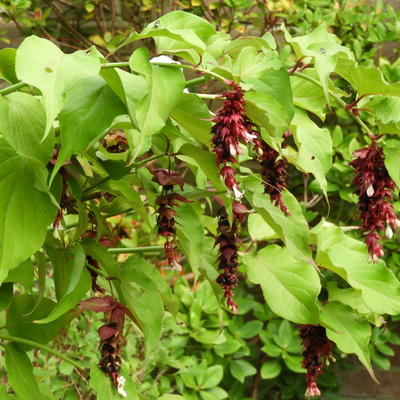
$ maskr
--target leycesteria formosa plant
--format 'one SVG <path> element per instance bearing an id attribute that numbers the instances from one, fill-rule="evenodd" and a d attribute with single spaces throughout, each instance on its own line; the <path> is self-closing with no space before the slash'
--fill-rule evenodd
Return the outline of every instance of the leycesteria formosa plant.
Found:
<path id="1" fill-rule="evenodd" d="M 25 399 L 27 384 L 33 399 L 46 398 L 31 369 L 36 353 L 26 356 L 35 347 L 72 365 L 96 393 L 132 399 L 144 398 L 140 380 L 148 362 L 157 363 L 163 323 L 181 330 L 197 323 L 195 311 L 183 322 L 176 315 L 178 301 L 187 304 L 186 294 L 173 293 L 174 281 L 184 280 L 195 293 L 201 281 L 209 281 L 215 297 L 192 305 L 206 311 L 211 300 L 239 315 L 246 304 L 234 291 L 245 279 L 258 298 L 264 297 L 266 310 L 299 326 L 303 349 L 294 364 L 307 370 L 304 387 L 307 398 L 321 394 L 316 381 L 336 352 L 355 354 L 374 378 L 370 355 L 371 325 L 381 329 L 386 317 L 400 314 L 400 283 L 394 272 L 398 245 L 399 209 L 400 117 L 396 111 L 400 95 L 400 84 L 385 82 L 378 67 L 357 66 L 352 53 L 323 24 L 305 36 L 293 37 L 283 29 L 278 45 L 271 34 L 232 38 L 198 16 L 176 10 L 149 24 L 141 33 L 134 32 L 115 46 L 119 48 L 135 43 L 127 61 L 111 62 L 95 47 L 64 54 L 52 41 L 34 36 L 27 37 L 17 49 L 0 50 L 0 78 L 8 82 L 0 92 L 0 302 L 1 320 L 0 343 L 4 348 L 8 390 Z M 163 386 L 164 395 L 186 396 L 189 385 L 191 399 L 204 400 L 234 397 L 238 385 L 252 397 L 269 390 L 269 369 L 242 376 L 238 374 L 239 364 L 218 374 L 230 384 L 230 392 L 190 380 L 182 363 L 182 382 L 173 387 Z M 104 323 L 98 327 L 99 349 L 93 348 L 93 358 L 84 362 L 75 354 L 56 351 L 51 343 L 77 314 L 89 319 L 88 310 L 104 313 Z M 202 344 L 231 346 L 223 333 L 223 317 L 209 326 L 198 325 L 199 333 L 187 333 Z M 135 334 L 144 347 L 134 363 L 124 357 L 126 333 Z M 236 360 L 234 347 L 228 359 Z M 152 41 L 151 51 L 144 46 Z M 252 346 L 262 342 L 251 339 Z"/>

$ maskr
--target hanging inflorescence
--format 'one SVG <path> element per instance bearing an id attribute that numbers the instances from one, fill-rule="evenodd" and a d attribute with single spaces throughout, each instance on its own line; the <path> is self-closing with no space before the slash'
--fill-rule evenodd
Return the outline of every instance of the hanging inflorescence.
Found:
<path id="1" fill-rule="evenodd" d="M 176 230 L 175 223 L 175 218 L 176 212 L 173 208 L 177 206 L 177 201 L 188 203 L 190 201 L 183 196 L 172 192 L 174 188 L 174 185 L 179 185 L 182 189 L 184 182 L 182 176 L 173 171 L 159 168 L 153 171 L 153 181 L 161 185 L 163 189 L 162 194 L 158 196 L 156 202 L 157 208 L 156 212 L 157 216 L 158 235 L 165 237 L 166 241 L 164 245 L 164 253 L 169 266 L 174 269 L 181 270 L 181 266 L 178 261 L 179 259 L 179 255 L 176 250 L 175 241 Z"/>
<path id="2" fill-rule="evenodd" d="M 120 375 L 121 365 L 121 353 L 124 342 L 123 335 L 125 315 L 129 313 L 128 309 L 122 304 L 118 302 L 111 296 L 106 296 L 102 297 L 93 297 L 80 302 L 80 308 L 83 310 L 91 310 L 97 312 L 104 312 L 107 323 L 101 326 L 98 331 L 100 339 L 100 351 L 101 355 L 99 363 L 100 369 L 112 380 L 121 396 L 126 397 L 127 395 L 124 389 L 124 385 L 126 381 L 124 377 Z"/>
<path id="3" fill-rule="evenodd" d="M 245 125 L 246 117 L 244 113 L 245 102 L 243 96 L 243 92 L 240 86 L 232 81 L 226 81 L 233 88 L 221 96 L 225 98 L 223 107 L 219 110 L 217 114 L 213 119 L 214 125 L 212 128 L 213 137 L 212 138 L 213 150 L 216 155 L 216 164 L 221 167 L 220 175 L 224 178 L 226 186 L 234 193 L 235 200 L 239 201 L 243 195 L 240 191 L 234 175 L 235 173 L 232 167 L 227 166 L 228 163 L 235 164 L 237 161 L 237 155 L 243 152 L 239 145 L 240 142 L 245 143 L 251 142 L 256 137 L 248 132 Z"/>
<path id="4" fill-rule="evenodd" d="M 382 247 L 377 241 L 381 240 L 380 232 L 385 231 L 387 237 L 391 238 L 394 230 L 400 227 L 400 222 L 393 209 L 391 202 L 393 199 L 393 191 L 395 188 L 395 184 L 389 175 L 384 163 L 384 157 L 382 148 L 378 146 L 374 139 L 369 146 L 354 152 L 352 156 L 357 157 L 349 163 L 355 170 L 355 176 L 353 182 L 356 188 L 356 192 L 359 198 L 358 205 L 362 222 L 360 228 L 365 234 L 365 242 L 370 255 L 369 261 L 377 262 L 384 254 Z"/>
<path id="5" fill-rule="evenodd" d="M 218 235 L 215 240 L 216 246 L 218 246 L 218 250 L 219 254 L 218 259 L 218 268 L 222 271 L 217 279 L 217 283 L 221 286 L 224 291 L 224 296 L 227 300 L 228 307 L 236 314 L 238 310 L 237 304 L 233 300 L 234 295 L 232 290 L 236 288 L 238 283 L 237 270 L 238 263 L 237 228 L 237 223 L 234 221 L 231 227 L 225 208 L 219 210 L 218 231 Z"/>
<path id="6" fill-rule="evenodd" d="M 325 366 L 330 360 L 334 360 L 332 353 L 332 349 L 333 343 L 327 337 L 325 328 L 319 325 L 299 325 L 300 337 L 302 339 L 303 353 L 303 358 L 302 367 L 307 370 L 306 376 L 307 388 L 305 394 L 306 397 L 311 397 L 320 396 L 321 393 L 317 385 L 317 377 L 322 373 Z"/>
<path id="7" fill-rule="evenodd" d="M 257 151 L 262 169 L 261 170 L 261 174 L 263 178 L 264 192 L 270 196 L 272 202 L 281 209 L 285 215 L 290 215 L 289 211 L 282 198 L 282 191 L 286 189 L 287 167 L 287 162 L 284 158 L 280 157 L 279 153 L 266 143 L 254 129 L 251 130 L 257 135 L 257 139 L 254 140 L 254 144 Z M 287 131 L 284 136 L 284 138 L 288 137 L 291 133 Z M 285 148 L 285 143 L 283 143 L 281 148 Z M 247 124 L 251 127 L 251 121 Z"/>

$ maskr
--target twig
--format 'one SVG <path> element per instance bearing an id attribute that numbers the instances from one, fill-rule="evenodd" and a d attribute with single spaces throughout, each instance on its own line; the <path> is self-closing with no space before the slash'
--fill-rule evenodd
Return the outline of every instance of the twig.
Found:
<path id="1" fill-rule="evenodd" d="M 0 340 L 4 340 L 8 341 L 17 342 L 29 345 L 53 354 L 64 360 L 72 365 L 76 368 L 80 370 L 84 370 L 84 366 L 82 365 L 78 362 L 70 358 L 62 353 L 47 346 L 30 340 L 5 334 L 0 334 Z"/>

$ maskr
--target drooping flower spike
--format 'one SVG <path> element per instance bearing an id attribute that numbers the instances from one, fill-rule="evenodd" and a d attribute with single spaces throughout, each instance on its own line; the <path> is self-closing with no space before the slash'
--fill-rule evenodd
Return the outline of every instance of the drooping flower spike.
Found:
<path id="1" fill-rule="evenodd" d="M 322 395 L 318 387 L 317 382 L 318 375 L 322 374 L 324 366 L 331 360 L 335 361 L 332 354 L 333 343 L 327 337 L 325 328 L 319 325 L 299 325 L 300 337 L 302 339 L 303 353 L 303 358 L 302 367 L 307 370 L 306 377 L 307 386 L 305 395 L 308 398 Z"/>
<path id="2" fill-rule="evenodd" d="M 384 231 L 387 237 L 391 238 L 394 231 L 400 227 L 400 220 L 396 215 L 391 203 L 393 199 L 393 192 L 395 188 L 395 183 L 390 177 L 384 163 L 384 156 L 382 148 L 377 143 L 374 139 L 370 145 L 353 153 L 355 159 L 349 163 L 355 170 L 355 175 L 353 181 L 359 199 L 358 206 L 362 222 L 360 229 L 365 233 L 365 242 L 370 256 L 369 261 L 377 262 L 384 254 L 382 247 L 378 241 L 382 239 L 380 233 Z"/>
<path id="3" fill-rule="evenodd" d="M 121 363 L 121 355 L 122 347 L 124 342 L 123 335 L 125 316 L 129 311 L 124 305 L 118 302 L 111 296 L 106 296 L 102 297 L 93 297 L 80 302 L 79 305 L 82 310 L 91 310 L 95 312 L 103 312 L 107 318 L 107 323 L 101 326 L 98 331 L 100 339 L 100 348 L 101 356 L 99 366 L 102 371 L 111 378 L 121 396 L 126 397 L 126 393 L 124 389 L 125 378 L 120 375 Z"/>
<path id="4" fill-rule="evenodd" d="M 233 192 L 236 200 L 240 200 L 242 194 L 238 188 L 238 185 L 234 177 L 234 169 L 227 166 L 227 163 L 235 164 L 237 161 L 237 155 L 243 152 L 239 146 L 239 142 L 246 143 L 250 142 L 257 137 L 247 131 L 245 123 L 247 119 L 244 113 L 245 103 L 242 90 L 239 84 L 234 83 L 233 81 L 228 80 L 225 82 L 233 88 L 229 91 L 220 96 L 225 98 L 223 107 L 219 110 L 217 114 L 213 119 L 214 124 L 211 131 L 213 134 L 212 140 L 213 150 L 216 155 L 216 163 L 221 168 L 220 175 L 224 178 L 226 186 Z"/>
<path id="5" fill-rule="evenodd" d="M 282 198 L 282 191 L 286 190 L 287 182 L 286 184 L 287 172 L 287 162 L 284 158 L 280 157 L 279 153 L 275 150 L 262 139 L 257 131 L 254 129 L 251 121 L 246 121 L 247 129 L 258 137 L 253 141 L 258 154 L 260 163 L 262 167 L 261 173 L 263 180 L 264 188 L 264 192 L 269 195 L 273 203 L 280 208 L 285 215 L 290 215 L 290 213 Z M 284 139 L 290 135 L 290 131 L 287 131 L 284 136 Z M 282 148 L 286 147 L 285 140 L 282 145 Z"/>
<path id="6" fill-rule="evenodd" d="M 238 282 L 237 272 L 238 260 L 238 253 L 237 255 L 238 248 L 237 244 L 238 240 L 237 235 L 237 225 L 234 221 L 231 227 L 225 208 L 221 208 L 219 211 L 218 230 L 218 235 L 215 240 L 215 243 L 218 248 L 219 255 L 218 258 L 218 268 L 222 271 L 218 277 L 217 282 L 224 291 L 224 296 L 227 301 L 227 305 L 233 313 L 237 314 L 238 308 L 233 299 L 234 296 L 233 291 L 237 286 Z"/>
<path id="7" fill-rule="evenodd" d="M 178 205 L 178 201 L 186 203 L 190 201 L 183 196 L 172 192 L 174 185 L 178 185 L 183 189 L 184 182 L 182 176 L 175 172 L 160 168 L 153 171 L 153 181 L 159 184 L 163 187 L 163 192 L 156 200 L 157 209 L 156 211 L 157 215 L 158 235 L 165 237 L 164 254 L 170 267 L 174 269 L 181 270 L 182 268 L 178 261 L 179 259 L 179 255 L 176 250 L 175 241 L 176 228 L 175 227 L 175 218 L 176 212 L 173 208 Z"/>

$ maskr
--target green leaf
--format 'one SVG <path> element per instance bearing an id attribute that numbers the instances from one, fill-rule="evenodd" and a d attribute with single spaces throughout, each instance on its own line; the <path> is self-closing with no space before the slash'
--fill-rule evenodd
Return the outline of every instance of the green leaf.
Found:
<path id="1" fill-rule="evenodd" d="M 36 323 L 45 324 L 52 322 L 76 306 L 79 301 L 83 298 L 91 286 L 91 276 L 85 265 L 85 255 L 82 248 L 78 243 L 73 249 L 58 249 L 59 252 L 68 253 L 64 255 L 64 260 L 57 266 L 53 261 L 53 265 L 55 272 L 55 280 L 57 276 L 59 291 L 59 301 L 49 315 L 42 319 L 35 321 Z"/>
<path id="2" fill-rule="evenodd" d="M 114 119 L 119 115 L 126 114 L 127 110 L 122 102 L 101 77 L 91 77 L 79 81 L 71 89 L 67 91 L 68 97 L 66 104 L 60 115 L 60 126 L 61 146 L 57 161 L 52 173 L 52 180 L 63 163 L 73 154 L 85 150 L 88 146 L 102 137 L 111 126 Z"/>
<path id="3" fill-rule="evenodd" d="M 218 385 L 221 381 L 223 377 L 223 372 L 224 374 L 223 367 L 220 365 L 215 365 L 208 368 L 207 369 L 204 378 L 201 383 L 200 385 L 202 389 L 212 388 L 213 387 L 218 386 Z"/>
<path id="4" fill-rule="evenodd" d="M 267 222 L 263 218 L 260 214 L 255 213 L 248 216 L 248 230 L 251 237 L 253 241 L 267 240 L 268 239 L 276 238 L 277 236 L 275 232 Z"/>
<path id="5" fill-rule="evenodd" d="M 0 311 L 2 311 L 7 308 L 11 301 L 13 296 L 13 285 L 12 281 L 7 283 L 3 283 L 0 287 Z"/>
<path id="6" fill-rule="evenodd" d="M 293 117 L 294 113 L 293 99 L 288 72 L 285 68 L 278 66 L 277 70 L 273 68 L 265 70 L 255 78 L 250 76 L 244 79 L 245 83 L 250 86 L 253 90 L 246 92 L 245 96 L 246 104 L 246 112 L 251 120 L 263 127 L 269 132 L 276 136 L 280 137 L 288 127 Z"/>
<path id="7" fill-rule="evenodd" d="M 59 112 L 63 107 L 65 100 L 65 90 L 69 88 L 76 82 L 83 78 L 91 76 L 97 75 L 100 69 L 100 62 L 94 51 L 91 55 L 84 51 L 78 51 L 72 54 L 65 54 L 55 45 L 51 41 L 34 36 L 30 36 L 24 40 L 17 50 L 16 59 L 16 73 L 18 78 L 22 81 L 36 87 L 41 90 L 43 97 L 43 102 L 46 112 L 46 125 L 44 137 L 46 137 L 51 128 L 53 122 Z"/>
<path id="8" fill-rule="evenodd" d="M 93 365 L 90 370 L 90 376 L 89 385 L 94 391 L 97 395 L 97 400 L 120 400 L 124 398 L 117 391 L 115 386 L 109 376 L 103 373 L 97 365 Z M 139 400 L 138 394 L 134 383 L 132 379 L 124 367 L 119 374 L 124 377 L 126 381 L 124 388 L 126 394 L 126 398 L 130 400 Z"/>
<path id="9" fill-rule="evenodd" d="M 249 362 L 245 360 L 240 359 L 238 360 L 232 360 L 229 364 L 229 369 L 233 377 L 234 377 L 241 382 L 244 383 L 245 378 L 249 376 L 256 375 L 257 371 Z"/>
<path id="10" fill-rule="evenodd" d="M 284 242 L 290 252 L 298 259 L 308 262 L 312 265 L 316 265 L 312 259 L 309 244 L 309 233 L 307 223 L 302 213 L 301 208 L 296 199 L 290 192 L 286 190 L 282 192 L 283 199 L 290 212 L 291 216 L 285 216 L 280 209 L 273 204 L 268 196 L 264 192 L 263 184 L 254 176 L 247 176 L 242 182 L 245 192 L 245 196 L 255 210 L 271 227 Z"/>
<path id="11" fill-rule="evenodd" d="M 0 139 L 0 190 L 1 194 L 0 203 L 0 283 L 4 281 L 9 270 L 16 267 L 41 247 L 46 237 L 48 225 L 54 220 L 57 210 L 52 203 L 46 188 L 47 169 L 36 159 L 20 157 L 5 141 Z"/>
<path id="12" fill-rule="evenodd" d="M 32 365 L 26 353 L 20 351 L 14 343 L 4 345 L 5 351 L 5 360 L 7 371 L 8 380 L 17 395 L 24 399 L 40 400 L 49 399 L 43 396 L 39 389 L 38 385 L 33 374 L 33 370 Z"/>
<path id="13" fill-rule="evenodd" d="M 176 313 L 178 309 L 178 300 L 158 270 L 154 266 L 138 256 L 131 254 L 127 261 L 123 264 L 122 271 L 122 278 L 120 279 L 130 282 L 134 282 L 140 285 L 150 291 L 155 291 L 159 292 L 166 306 L 171 313 Z"/>
<path id="14" fill-rule="evenodd" d="M 176 395 L 165 394 L 158 399 L 160 400 L 182 400 L 183 398 L 182 396 Z"/>
<path id="15" fill-rule="evenodd" d="M 397 315 L 400 311 L 400 283 L 391 270 L 386 267 L 383 260 L 375 264 L 368 262 L 368 253 L 366 249 L 365 244 L 344 234 L 340 228 L 326 222 L 322 222 L 321 224 L 314 228 L 314 232 L 317 236 L 317 241 L 318 247 L 316 260 L 317 264 L 334 272 L 349 283 L 355 289 L 361 290 L 362 296 L 365 303 L 371 311 L 380 314 L 386 314 Z"/>
<path id="16" fill-rule="evenodd" d="M 325 128 L 321 129 L 308 117 L 305 111 L 297 108 L 292 123 L 294 139 L 298 148 L 298 153 L 294 163 L 299 169 L 305 172 L 311 172 L 315 177 L 325 195 L 327 195 L 327 186 L 326 175 L 332 165 L 332 140 L 329 131 Z"/>
<path id="17" fill-rule="evenodd" d="M 58 333 L 69 321 L 71 317 L 67 314 L 48 324 L 37 324 L 34 321 L 46 318 L 57 304 L 47 298 L 43 298 L 39 305 L 33 313 L 30 313 L 34 306 L 36 299 L 32 296 L 25 293 L 14 296 L 7 313 L 6 328 L 11 335 L 23 338 L 44 344 L 52 340 Z M 30 346 L 23 344 L 17 344 L 20 349 L 30 349 Z"/>
<path id="18" fill-rule="evenodd" d="M 184 93 L 176 107 L 172 111 L 171 116 L 174 120 L 191 134 L 198 142 L 210 147 L 211 135 L 211 129 L 212 123 L 210 122 L 211 116 L 208 108 L 204 101 L 194 94 L 186 94 Z"/>
<path id="19" fill-rule="evenodd" d="M 246 322 L 246 323 L 239 327 L 238 331 L 237 329 L 237 333 L 241 339 L 248 339 L 253 337 L 257 335 L 261 330 L 263 326 L 263 321 L 254 320 L 252 321 Z"/>
<path id="20" fill-rule="evenodd" d="M 185 84 L 185 80 L 181 69 L 179 68 L 164 66 L 154 66 L 149 61 L 149 51 L 143 47 L 135 51 L 130 58 L 129 63 L 131 70 L 145 76 L 150 91 L 141 99 L 137 102 L 135 115 L 138 122 L 138 127 L 140 131 L 140 138 L 134 153 L 134 159 L 140 151 L 145 138 L 159 132 L 163 127 L 168 117 L 180 101 Z"/>
<path id="21" fill-rule="evenodd" d="M 372 312 L 366 305 L 363 299 L 361 291 L 351 288 L 342 289 L 338 288 L 336 282 L 328 282 L 327 287 L 329 300 L 330 302 L 337 301 L 349 306 L 355 310 L 360 314 L 368 314 Z"/>
<path id="22" fill-rule="evenodd" d="M 265 362 L 264 362 L 260 370 L 262 379 L 273 379 L 275 378 L 281 373 L 282 369 L 281 363 L 277 360 L 269 360 Z"/>
<path id="23" fill-rule="evenodd" d="M 0 78 L 2 78 L 13 84 L 17 83 L 18 79 L 15 72 L 15 67 L 16 49 L 12 48 L 5 48 L 0 51 Z"/>
<path id="24" fill-rule="evenodd" d="M 149 356 L 156 347 L 158 345 L 161 333 L 162 321 L 164 313 L 163 302 L 161 296 L 157 290 L 149 290 L 149 286 L 143 286 L 139 283 L 135 281 L 122 280 L 121 287 L 123 293 L 128 307 L 139 323 L 144 335 L 144 341 L 147 355 Z"/>
<path id="25" fill-rule="evenodd" d="M 315 84 L 302 78 L 294 76 L 290 77 L 291 86 L 293 94 L 293 104 L 317 115 L 322 121 L 325 117 L 325 104 L 326 106 L 325 96 L 322 88 Z M 317 79 L 315 71 L 311 70 L 305 70 L 301 74 L 310 75 L 315 79 Z"/>
<path id="26" fill-rule="evenodd" d="M 204 229 L 200 219 L 194 208 L 194 206 L 190 204 L 182 204 L 176 209 L 177 213 L 176 218 L 177 223 L 176 227 L 180 245 L 188 258 L 189 264 L 194 274 L 195 274 L 195 279 L 198 279 L 199 269 L 203 267 L 202 262 Z"/>
<path id="27" fill-rule="evenodd" d="M 0 97 L 0 132 L 8 142 L 20 156 L 32 157 L 36 158 L 46 165 L 51 157 L 54 146 L 54 137 L 50 134 L 45 141 L 41 142 L 43 136 L 45 131 L 46 121 L 45 113 L 42 105 L 38 99 L 26 93 L 16 92 L 18 93 L 12 93 L 4 97 Z"/>
<path id="28" fill-rule="evenodd" d="M 284 28 L 285 38 L 292 46 L 298 59 L 304 56 L 313 57 L 314 61 L 314 66 L 322 86 L 328 107 L 330 103 L 329 92 L 329 81 L 330 75 L 335 69 L 337 63 L 340 57 L 347 59 L 354 59 L 353 55 L 349 49 L 339 44 L 340 40 L 336 35 L 329 33 L 327 25 L 323 23 L 310 33 L 306 35 L 295 37 L 293 38 Z"/>
<path id="29" fill-rule="evenodd" d="M 247 266 L 248 279 L 253 283 L 260 284 L 266 301 L 273 312 L 285 319 L 298 323 L 313 324 L 318 322 L 319 318 L 319 314 L 317 298 L 321 288 L 319 277 L 315 268 L 309 264 L 295 259 L 293 257 L 286 248 L 282 248 L 276 245 L 271 245 L 260 250 L 256 256 L 246 254 L 241 261 Z"/>
<path id="30" fill-rule="evenodd" d="M 9 271 L 8 275 L 4 282 L 17 282 L 22 284 L 27 291 L 31 291 L 33 286 L 34 278 L 34 267 L 30 258 L 29 258 L 23 262 L 15 268 Z"/>
<path id="31" fill-rule="evenodd" d="M 385 156 L 385 165 L 388 171 L 390 176 L 396 184 L 399 189 L 400 187 L 400 140 L 386 140 L 383 148 Z"/>
<path id="32" fill-rule="evenodd" d="M 369 372 L 372 378 L 376 381 L 371 365 L 369 349 L 368 345 L 371 337 L 371 329 L 368 321 L 360 317 L 349 307 L 337 302 L 333 302 L 323 306 L 321 314 L 321 324 L 325 326 L 328 338 L 335 342 L 339 349 L 346 353 L 355 353 L 359 359 Z"/>
<path id="33" fill-rule="evenodd" d="M 396 83 L 390 84 L 385 81 L 381 70 L 377 67 L 370 67 L 356 66 L 353 61 L 341 59 L 336 66 L 335 72 L 342 76 L 346 80 L 348 81 L 357 92 L 358 97 L 371 94 L 381 95 L 400 96 L 400 83 Z"/>

